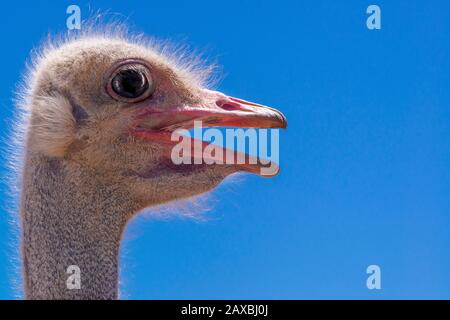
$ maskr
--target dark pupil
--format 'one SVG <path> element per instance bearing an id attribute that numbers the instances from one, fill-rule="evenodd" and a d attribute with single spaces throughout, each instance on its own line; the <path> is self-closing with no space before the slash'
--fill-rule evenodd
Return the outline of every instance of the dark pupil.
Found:
<path id="1" fill-rule="evenodd" d="M 147 79 L 143 73 L 137 70 L 130 69 L 120 71 L 113 79 L 112 82 L 112 89 L 119 95 L 126 98 L 136 98 L 142 95 L 148 88 L 148 83 Z"/>

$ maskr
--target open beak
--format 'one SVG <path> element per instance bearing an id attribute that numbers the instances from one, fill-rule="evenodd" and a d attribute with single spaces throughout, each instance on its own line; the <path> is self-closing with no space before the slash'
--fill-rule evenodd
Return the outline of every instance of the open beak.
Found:
<path id="1" fill-rule="evenodd" d="M 136 136 L 166 145 L 173 146 L 178 143 L 178 139 L 175 142 L 172 134 L 178 129 L 184 129 L 188 130 L 194 128 L 194 122 L 198 123 L 200 120 L 202 128 L 213 127 L 256 128 L 287 128 L 287 121 L 284 115 L 279 111 L 269 107 L 228 96 L 216 91 L 204 90 L 202 92 L 204 102 L 199 106 L 189 106 L 168 110 L 162 110 L 151 107 L 144 107 L 137 117 L 136 122 L 133 126 L 132 133 Z M 226 154 L 233 153 L 235 158 L 240 157 L 245 159 L 245 163 L 236 165 L 237 171 L 244 171 L 259 174 L 261 167 L 265 167 L 259 162 L 265 162 L 235 151 L 223 149 L 224 163 L 227 163 L 225 158 Z M 195 157 L 194 155 L 203 154 L 196 149 L 205 147 L 208 143 L 204 142 L 195 141 L 191 154 Z M 273 176 L 278 172 L 278 166 L 277 169 Z"/>

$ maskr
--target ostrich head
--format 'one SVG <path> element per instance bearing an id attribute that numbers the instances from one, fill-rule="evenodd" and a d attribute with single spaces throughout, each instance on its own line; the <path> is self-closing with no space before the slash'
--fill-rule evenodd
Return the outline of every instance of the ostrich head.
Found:
<path id="1" fill-rule="evenodd" d="M 27 129 L 25 162 L 22 187 L 21 208 L 23 234 L 22 241 L 26 297 L 35 299 L 44 298 L 96 298 L 109 299 L 118 297 L 118 256 L 120 240 L 126 224 L 134 214 L 145 208 L 197 195 L 209 191 L 229 175 L 239 171 L 259 173 L 262 166 L 247 162 L 243 164 L 174 164 L 170 155 L 178 141 L 170 139 L 175 129 L 191 129 L 195 120 L 202 121 L 202 126 L 285 128 L 285 117 L 277 110 L 231 97 L 205 88 L 195 72 L 150 46 L 118 37 L 91 36 L 68 41 L 58 47 L 50 47 L 35 65 L 24 104 L 30 115 Z M 84 278 L 81 291 L 71 291 L 66 288 L 66 268 L 72 265 L 79 266 Z M 194 152 L 190 156 L 194 158 L 199 154 Z M 193 142 L 194 150 L 199 145 Z"/>
<path id="2" fill-rule="evenodd" d="M 211 91 L 203 87 L 196 72 L 191 72 L 152 48 L 120 39 L 93 38 L 75 40 L 47 53 L 38 66 L 30 98 L 31 112 L 31 122 L 28 145 L 29 152 L 52 158 L 63 159 L 65 167 L 75 172 L 81 167 L 100 176 L 104 183 L 112 185 L 126 193 L 142 208 L 203 193 L 214 187 L 228 175 L 240 171 L 259 173 L 259 164 L 223 165 L 174 165 L 171 159 L 171 149 L 177 142 L 171 141 L 171 134 L 176 128 L 190 129 L 196 120 L 202 121 L 204 127 L 217 126 L 272 128 L 283 128 L 287 125 L 284 117 L 278 110 L 230 97 L 217 91 Z"/>

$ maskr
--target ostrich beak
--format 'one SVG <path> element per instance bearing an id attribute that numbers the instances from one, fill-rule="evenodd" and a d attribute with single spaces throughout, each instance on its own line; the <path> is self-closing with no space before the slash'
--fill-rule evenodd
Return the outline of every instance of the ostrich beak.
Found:
<path id="1" fill-rule="evenodd" d="M 258 128 L 287 128 L 287 122 L 286 117 L 278 110 L 265 106 L 233 97 L 228 96 L 216 91 L 202 90 L 202 103 L 198 106 L 187 106 L 169 110 L 163 110 L 152 107 L 144 107 L 141 112 L 137 115 L 137 121 L 133 126 L 132 133 L 133 135 L 165 145 L 173 147 L 178 141 L 174 142 L 172 134 L 178 129 L 184 129 L 188 130 L 194 128 L 194 122 L 201 121 L 202 128 L 213 127 Z M 222 151 L 225 160 L 225 154 L 234 153 L 235 160 L 238 157 L 245 158 L 244 164 L 236 165 L 237 171 L 243 171 L 260 174 L 261 168 L 265 166 L 257 163 L 257 159 L 241 153 L 225 149 Z M 203 149 L 208 143 L 194 140 L 192 152 L 194 158 L 199 154 L 196 149 Z M 277 170 L 271 175 L 275 175 L 278 171 L 278 165 Z M 166 148 L 168 152 L 169 156 L 169 148 Z"/>

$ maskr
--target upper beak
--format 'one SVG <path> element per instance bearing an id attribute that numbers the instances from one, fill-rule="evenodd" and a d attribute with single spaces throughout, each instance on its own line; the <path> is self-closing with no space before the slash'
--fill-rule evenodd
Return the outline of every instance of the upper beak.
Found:
<path id="1" fill-rule="evenodd" d="M 177 129 L 192 129 L 194 121 L 202 121 L 202 127 L 230 127 L 253 128 L 287 128 L 287 121 L 284 115 L 278 110 L 262 105 L 236 98 L 227 96 L 217 91 L 203 90 L 202 93 L 204 102 L 197 106 L 187 106 L 180 108 L 169 110 L 156 110 L 152 108 L 145 108 L 138 118 L 139 126 L 149 129 L 156 130 L 173 131 Z"/>
<path id="2" fill-rule="evenodd" d="M 278 110 L 262 105 L 236 98 L 227 96 L 219 92 L 209 91 L 214 104 L 210 104 L 208 108 L 204 110 L 204 120 L 207 126 L 234 127 L 253 128 L 287 128 L 287 121 L 284 115 Z"/>

